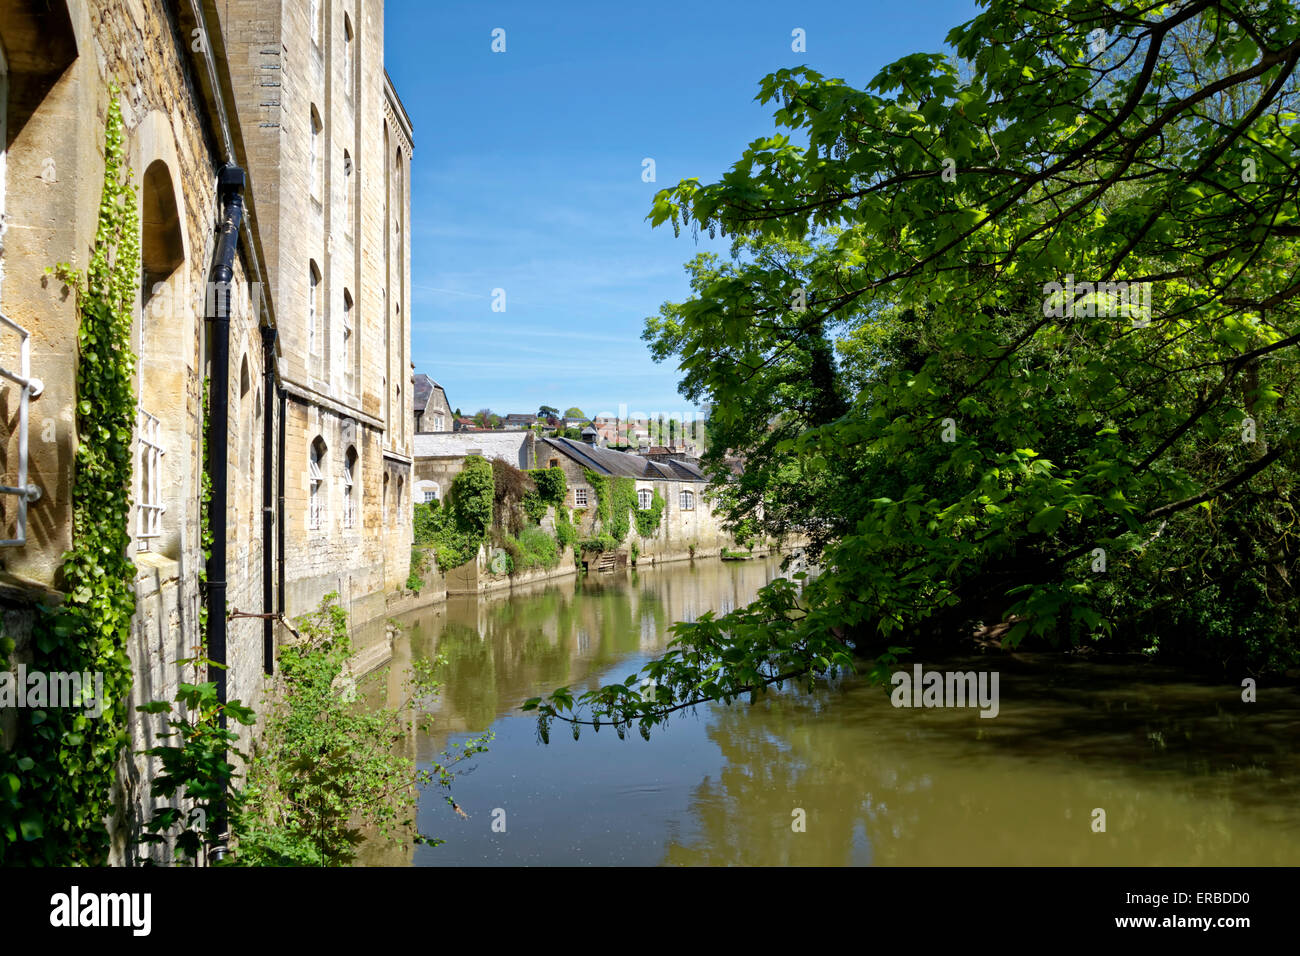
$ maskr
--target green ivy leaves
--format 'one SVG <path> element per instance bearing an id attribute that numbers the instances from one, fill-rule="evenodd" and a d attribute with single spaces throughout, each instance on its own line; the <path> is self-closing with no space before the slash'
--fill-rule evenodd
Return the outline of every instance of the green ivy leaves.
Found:
<path id="1" fill-rule="evenodd" d="M 102 865 L 107 861 L 109 798 L 116 762 L 127 742 L 126 707 L 132 678 L 126 649 L 135 602 L 133 562 L 127 557 L 132 473 L 130 450 L 136 411 L 131 342 L 132 310 L 140 274 L 139 225 L 135 218 L 135 193 L 123 148 L 123 123 L 114 86 L 110 93 L 105 139 L 105 167 L 96 234 L 90 260 L 84 274 L 63 263 L 49 270 L 73 289 L 80 318 L 77 384 L 77 446 L 72 491 L 72 546 L 60 565 L 67 601 L 55 609 L 42 609 L 35 631 L 33 668 L 50 671 L 102 673 L 105 708 L 101 718 L 87 722 L 76 712 L 59 709 L 24 712 L 16 749 L 0 756 L 0 803 L 0 864 Z"/>

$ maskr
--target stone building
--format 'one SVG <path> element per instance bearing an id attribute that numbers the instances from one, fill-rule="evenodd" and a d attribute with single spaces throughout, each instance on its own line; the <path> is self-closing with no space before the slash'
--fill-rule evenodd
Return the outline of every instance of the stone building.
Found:
<path id="1" fill-rule="evenodd" d="M 417 433 L 414 437 L 414 494 L 416 503 L 429 502 L 443 499 L 456 475 L 462 471 L 466 457 L 472 455 L 501 460 L 524 470 L 534 467 L 536 438 L 534 431 L 497 431 L 483 430 L 439 433 Z"/>
<path id="2" fill-rule="evenodd" d="M 105 174 L 105 127 L 114 85 L 123 118 L 125 158 L 135 187 L 142 267 L 134 310 L 136 422 L 129 448 L 132 470 L 129 556 L 135 565 L 136 606 L 128 650 L 134 682 L 128 709 L 131 743 L 120 759 L 114 803 L 125 810 L 148 803 L 149 764 L 133 752 L 155 744 L 160 720 L 135 713 L 135 705 L 173 695 L 183 675 L 177 661 L 192 656 L 199 642 L 200 574 L 204 566 L 200 532 L 204 381 L 216 381 L 211 311 L 216 297 L 209 285 L 221 220 L 243 177 L 225 172 L 228 164 L 246 166 L 222 65 L 203 38 L 214 26 L 159 2 L 104 4 L 75 0 L 31 1 L 1 7 L 0 113 L 6 128 L 0 173 L 4 229 L 0 302 L 0 366 L 41 383 L 39 392 L 8 379 L 0 387 L 1 484 L 34 486 L 24 514 L 17 495 L 0 494 L 0 604 L 5 632 L 17 643 L 11 661 L 37 660 L 30 639 L 35 604 L 62 600 L 60 562 L 73 543 L 72 498 L 78 435 L 79 313 L 74 295 L 44 271 L 60 261 L 84 268 L 94 241 Z M 263 329 L 274 330 L 274 315 L 258 294 L 264 269 L 253 199 L 247 195 L 230 279 L 226 414 L 230 424 L 227 447 L 211 456 L 227 460 L 225 565 L 227 607 L 263 611 L 269 552 L 261 515 L 268 392 Z M 238 619 L 226 623 L 223 656 L 228 665 L 227 695 L 257 706 L 268 661 L 264 622 Z M 111 859 L 129 859 L 138 812 L 116 818 Z M 13 710 L 5 713 L 5 747 L 17 746 L 28 729 Z"/>
<path id="3" fill-rule="evenodd" d="M 424 432 L 433 433 L 454 431 L 454 415 L 443 387 L 423 373 L 414 375 L 412 383 L 414 426 L 414 432 L 418 434 Z"/>
<path id="4" fill-rule="evenodd" d="M 409 344 L 411 123 L 384 69 L 384 4 L 379 0 L 231 0 L 220 5 L 235 96 L 252 168 L 276 173 L 252 178 L 267 253 L 269 289 L 280 323 L 285 419 L 285 550 L 287 610 L 291 616 L 311 609 L 327 592 L 337 592 L 357 625 L 384 614 L 386 593 L 401 588 L 410 568 L 412 375 Z"/>
<path id="5" fill-rule="evenodd" d="M 414 473 L 416 501 L 442 500 L 469 455 L 504 461 L 520 469 L 559 467 L 566 473 L 567 495 L 566 507 L 571 508 L 580 537 L 596 536 L 596 494 L 585 474 L 587 469 L 601 475 L 634 479 L 639 507 L 649 508 L 657 490 L 666 504 L 657 534 L 641 540 L 633 529 L 624 545 L 629 548 L 634 538 L 641 555 L 648 561 L 665 561 L 717 553 L 734 543 L 705 494 L 707 480 L 696 463 L 668 457 L 655 460 L 564 438 L 537 438 L 533 430 L 415 435 Z"/>
<path id="6" fill-rule="evenodd" d="M 129 739 L 116 774 L 111 860 L 131 861 L 154 767 L 136 752 L 156 744 L 161 719 L 136 714 L 136 704 L 172 697 L 200 640 L 200 611 L 207 610 L 209 654 L 228 666 L 207 676 L 225 683 L 226 697 L 258 707 L 282 632 L 273 618 L 308 611 L 327 591 L 339 591 L 356 624 L 383 615 L 386 593 L 405 582 L 410 554 L 409 166 L 412 150 L 411 125 L 383 68 L 383 4 L 374 0 L 295 0 L 178 4 L 155 0 L 12 0 L 0 3 L 0 356 L 0 633 L 16 642 L 9 663 L 37 660 L 32 634 L 37 605 L 65 600 L 60 562 L 74 541 L 72 501 L 79 436 L 79 314 L 74 297 L 45 268 L 65 261 L 84 269 L 94 239 L 105 170 L 105 124 L 114 87 L 123 118 L 125 158 L 135 184 L 142 262 L 130 342 L 136 358 L 129 554 L 135 569 L 136 604 L 128 652 L 132 669 Z M 207 475 L 225 475 L 204 506 L 204 432 L 220 421 L 220 381 L 226 379 L 226 428 L 208 454 Z M 0 748 L 22 744 L 26 717 L 0 710 Z M 234 245 L 228 286 L 209 282 L 219 253 Z M 219 534 L 206 569 L 200 535 L 204 513 Z M 239 226 L 220 238 L 238 193 L 244 201 Z M 228 294 L 229 337 L 211 318 Z M 213 392 L 205 426 L 205 382 Z M 223 580 L 224 606 L 213 603 Z"/>
<path id="7" fill-rule="evenodd" d="M 575 524 L 582 538 L 596 535 L 596 494 L 586 475 L 587 469 L 602 476 L 629 478 L 635 482 L 638 508 L 650 508 L 656 490 L 664 501 L 664 510 L 658 531 L 651 538 L 639 538 L 634 526 L 629 533 L 629 541 L 636 540 L 642 559 L 652 562 L 678 560 L 698 555 L 716 555 L 734 543 L 706 495 L 707 479 L 695 464 L 673 459 L 653 461 L 639 455 L 617 451 L 563 438 L 544 438 L 538 442 L 535 451 L 537 467 L 560 467 L 566 472 L 567 506 L 574 509 Z"/>

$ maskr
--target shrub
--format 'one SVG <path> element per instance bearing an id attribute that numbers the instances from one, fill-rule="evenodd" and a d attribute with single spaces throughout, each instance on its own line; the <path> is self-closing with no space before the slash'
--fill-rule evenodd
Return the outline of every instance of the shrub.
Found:
<path id="1" fill-rule="evenodd" d="M 476 534 L 481 541 L 493 523 L 493 508 L 495 485 L 493 464 L 478 456 L 471 456 L 466 461 L 464 469 L 452 482 L 451 497 L 444 511 L 451 511 L 457 529 L 469 534 Z"/>
<path id="2" fill-rule="evenodd" d="M 569 548 L 577 542 L 578 536 L 577 529 L 569 518 L 568 510 L 561 505 L 556 510 L 556 517 L 555 521 L 557 545 L 561 548 Z"/>
<path id="3" fill-rule="evenodd" d="M 559 508 L 563 506 L 567 493 L 567 483 L 565 473 L 561 467 L 549 467 L 544 469 L 535 469 L 528 472 L 533 481 L 540 499 L 545 503 Z"/>
<path id="4" fill-rule="evenodd" d="M 414 544 L 435 549 L 438 568 L 443 571 L 462 565 L 473 559 L 493 522 L 493 505 L 496 486 L 493 465 L 482 457 L 472 456 L 466 460 L 464 470 L 453 480 L 445 503 L 441 506 L 436 502 L 415 504 L 414 509 Z"/>
<path id="5" fill-rule="evenodd" d="M 413 514 L 413 532 L 414 544 L 424 546 L 433 545 L 440 522 L 439 518 L 440 506 L 438 501 L 428 503 L 418 503 L 414 505 Z"/>
<path id="6" fill-rule="evenodd" d="M 524 522 L 523 513 L 527 507 L 525 500 L 526 495 L 535 492 L 531 478 L 523 471 L 500 459 L 494 459 L 490 462 L 493 484 L 493 499 L 495 519 L 497 524 L 511 533 L 518 533 Z"/>
<path id="7" fill-rule="evenodd" d="M 549 507 L 537 491 L 526 491 L 523 496 L 522 503 L 523 510 L 529 519 L 535 523 L 540 523 L 546 516 Z"/>
<path id="8" fill-rule="evenodd" d="M 581 540 L 578 546 L 581 553 L 600 552 L 611 551 L 617 548 L 618 543 L 610 534 L 601 532 L 601 534 L 595 537 Z"/>
<path id="9" fill-rule="evenodd" d="M 484 748 L 491 734 L 468 741 L 454 754 L 443 753 L 430 769 L 422 769 L 398 747 L 412 724 L 424 726 L 414 701 L 427 698 L 437 689 L 428 664 L 417 663 L 407 699 L 398 707 L 373 710 L 355 705 L 356 683 L 349 675 L 347 663 L 351 652 L 346 615 L 332 592 L 315 612 L 295 620 L 301 638 L 279 652 L 280 691 L 268 712 L 265 735 L 249 767 L 248 786 L 238 803 L 234 822 L 239 844 L 231 862 L 241 865 L 349 865 L 354 861 L 363 828 L 375 828 L 383 839 L 400 847 L 438 843 L 417 830 L 416 811 L 418 790 L 436 782 L 446 788 L 454 777 L 449 767 Z"/>
<path id="10" fill-rule="evenodd" d="M 517 538 L 506 537 L 504 546 L 512 558 L 515 570 L 525 570 L 535 568 L 551 568 L 558 564 L 560 552 L 556 539 L 539 526 L 531 526 L 524 529 Z"/>
<path id="11" fill-rule="evenodd" d="M 406 585 L 407 589 L 413 591 L 418 595 L 423 587 L 423 573 L 425 569 L 427 557 L 425 551 L 413 547 L 411 552 L 410 569 Z"/>

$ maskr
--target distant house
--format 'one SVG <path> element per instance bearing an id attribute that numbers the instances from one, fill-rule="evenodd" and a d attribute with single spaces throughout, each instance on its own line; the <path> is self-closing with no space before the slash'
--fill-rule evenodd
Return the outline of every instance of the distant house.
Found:
<path id="1" fill-rule="evenodd" d="M 699 459 L 683 446 L 672 447 L 660 446 L 646 446 L 638 449 L 637 454 L 653 461 L 664 461 L 675 460 L 695 465 L 698 464 Z"/>
<path id="2" fill-rule="evenodd" d="M 533 467 L 535 436 L 532 430 L 503 431 L 471 427 L 451 433 L 425 433 L 415 435 L 413 441 L 414 463 L 413 467 L 415 502 L 424 503 L 442 500 L 455 477 L 463 469 L 466 458 L 472 456 L 501 460 L 521 469 Z"/>
<path id="3" fill-rule="evenodd" d="M 415 423 L 415 433 L 434 433 L 454 430 L 453 414 L 444 389 L 427 375 L 420 373 L 413 377 L 413 407 Z"/>
<path id="4" fill-rule="evenodd" d="M 696 554 L 716 553 L 731 542 L 705 494 L 707 479 L 696 464 L 675 459 L 652 461 L 645 457 L 563 438 L 545 438 L 537 441 L 534 453 L 537 467 L 560 467 L 566 474 L 567 494 L 566 507 L 574 509 L 573 517 L 581 537 L 591 537 L 598 533 L 596 493 L 587 476 L 587 470 L 602 476 L 632 479 L 635 485 L 636 507 L 650 509 L 657 491 L 665 505 L 659 529 L 649 538 L 639 538 L 633 526 L 628 537 L 636 537 L 643 560 L 658 561 L 683 558 Z"/>
<path id="5" fill-rule="evenodd" d="M 507 414 L 502 420 L 500 428 L 507 430 L 511 430 L 531 428 L 537 420 L 536 415 L 520 414 Z"/>
<path id="6" fill-rule="evenodd" d="M 592 424 L 598 432 L 599 444 L 606 445 L 618 445 L 622 443 L 624 429 L 619 419 L 615 417 L 605 416 L 599 416 L 592 420 Z"/>

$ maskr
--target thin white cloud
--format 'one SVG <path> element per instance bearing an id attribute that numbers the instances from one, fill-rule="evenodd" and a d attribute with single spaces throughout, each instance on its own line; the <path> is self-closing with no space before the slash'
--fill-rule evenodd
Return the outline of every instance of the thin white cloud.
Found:
<path id="1" fill-rule="evenodd" d="M 569 330 L 514 326 L 503 326 L 493 324 L 491 331 L 496 345 L 500 345 L 500 338 L 507 336 L 520 336 L 601 342 L 629 345 L 640 344 L 636 335 L 605 335 Z M 422 321 L 417 319 L 413 324 L 413 333 L 435 333 L 441 335 L 463 334 L 476 340 L 481 340 L 482 329 L 470 327 L 463 323 Z"/>
<path id="2" fill-rule="evenodd" d="M 422 291 L 480 299 L 487 298 L 484 294 L 470 293 L 452 289 L 440 288 L 425 285 L 417 283 L 413 283 L 411 288 Z"/>

